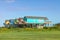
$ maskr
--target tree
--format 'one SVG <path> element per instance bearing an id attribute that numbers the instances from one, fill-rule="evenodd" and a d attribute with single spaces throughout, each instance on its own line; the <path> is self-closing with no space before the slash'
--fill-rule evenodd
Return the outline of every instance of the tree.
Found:
<path id="1" fill-rule="evenodd" d="M 60 29 L 60 23 L 58 23 L 54 25 L 56 29 L 57 28 Z"/>

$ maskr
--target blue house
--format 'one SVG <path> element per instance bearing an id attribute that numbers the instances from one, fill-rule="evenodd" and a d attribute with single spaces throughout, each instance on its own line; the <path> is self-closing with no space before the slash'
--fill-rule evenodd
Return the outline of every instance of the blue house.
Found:
<path id="1" fill-rule="evenodd" d="M 24 19 L 24 21 L 28 24 L 34 25 L 33 24 L 37 26 L 37 25 L 42 26 L 46 26 L 44 25 L 49 24 L 50 21 L 49 20 L 47 17 L 43 17 L 31 16 L 25 16 Z"/>

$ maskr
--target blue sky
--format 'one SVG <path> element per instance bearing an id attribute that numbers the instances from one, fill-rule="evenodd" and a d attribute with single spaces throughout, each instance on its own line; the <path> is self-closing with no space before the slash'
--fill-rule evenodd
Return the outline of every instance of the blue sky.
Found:
<path id="1" fill-rule="evenodd" d="M 56 23 L 60 22 L 60 0 L 0 0 L 0 26 L 2 26 L 4 22 L 4 20 L 8 19 L 12 19 L 26 16 L 44 16 L 50 18 L 48 19 L 52 21 L 52 23 Z"/>

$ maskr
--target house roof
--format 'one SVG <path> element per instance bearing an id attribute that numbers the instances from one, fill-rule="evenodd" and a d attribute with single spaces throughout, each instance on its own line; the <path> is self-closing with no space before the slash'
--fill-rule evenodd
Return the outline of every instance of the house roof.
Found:
<path id="1" fill-rule="evenodd" d="M 47 17 L 43 17 L 31 16 L 25 16 L 25 18 L 30 18 L 37 19 L 41 19 L 48 20 L 48 18 Z"/>

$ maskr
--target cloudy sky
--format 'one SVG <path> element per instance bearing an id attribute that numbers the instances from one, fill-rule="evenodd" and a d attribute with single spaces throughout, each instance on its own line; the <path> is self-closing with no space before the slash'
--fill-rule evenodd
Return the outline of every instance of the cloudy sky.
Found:
<path id="1" fill-rule="evenodd" d="M 44 16 L 49 18 L 49 21 L 50 19 L 53 23 L 57 23 L 60 22 L 60 0 L 0 0 L 0 26 L 2 26 L 4 22 L 4 20 L 8 19 L 12 19 L 26 16 Z"/>

